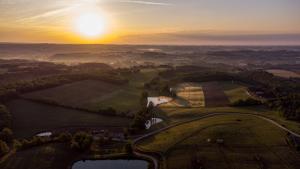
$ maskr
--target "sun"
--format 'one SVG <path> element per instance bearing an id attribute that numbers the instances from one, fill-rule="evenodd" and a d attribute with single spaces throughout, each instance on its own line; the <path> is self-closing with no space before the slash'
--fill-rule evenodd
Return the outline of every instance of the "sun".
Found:
<path id="1" fill-rule="evenodd" d="M 93 13 L 85 13 L 87 14 L 83 14 L 78 17 L 75 22 L 75 28 L 77 32 L 83 36 L 91 38 L 95 38 L 99 37 L 105 33 L 105 21 L 100 15 Z"/>

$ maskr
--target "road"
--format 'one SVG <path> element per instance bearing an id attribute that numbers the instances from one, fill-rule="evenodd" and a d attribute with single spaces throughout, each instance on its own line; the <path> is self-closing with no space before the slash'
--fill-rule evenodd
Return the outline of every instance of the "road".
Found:
<path id="1" fill-rule="evenodd" d="M 159 164 L 158 160 L 154 157 L 148 154 L 142 150 L 138 148 L 137 143 L 142 140 L 152 136 L 169 129 L 183 124 L 188 123 L 199 120 L 211 117 L 223 115 L 236 115 L 236 114 L 252 116 L 259 118 L 268 122 L 293 135 L 297 137 L 300 137 L 300 134 L 294 132 L 288 129 L 277 122 L 265 116 L 254 113 L 253 114 L 249 113 L 211 113 L 209 114 L 208 114 L 188 120 L 176 123 L 171 125 L 157 130 L 146 134 L 133 140 L 133 144 L 134 154 L 140 157 L 148 159 L 153 162 L 154 166 L 154 169 L 159 169 Z"/>
<path id="2" fill-rule="evenodd" d="M 158 160 L 154 157 L 150 155 L 148 155 L 144 153 L 136 152 L 138 151 L 134 150 L 134 155 L 136 155 L 138 157 L 144 158 L 149 160 L 152 161 L 152 162 L 154 169 L 159 169 L 159 164 Z"/>

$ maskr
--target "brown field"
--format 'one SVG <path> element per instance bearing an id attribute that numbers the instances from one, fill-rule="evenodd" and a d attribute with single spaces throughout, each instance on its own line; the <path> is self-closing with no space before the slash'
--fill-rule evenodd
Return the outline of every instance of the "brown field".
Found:
<path id="1" fill-rule="evenodd" d="M 205 98 L 205 106 L 208 107 L 224 107 L 229 105 L 229 103 L 230 103 L 228 98 L 224 92 L 221 86 L 219 86 L 217 82 L 207 82 L 202 84 L 203 89 Z"/>
<path id="2" fill-rule="evenodd" d="M 178 97 L 187 101 L 189 107 L 204 107 L 205 103 L 204 102 L 203 91 L 201 86 L 197 84 L 193 83 L 182 83 L 184 84 L 180 84 L 175 90 L 176 90 L 177 97 Z"/>
<path id="3" fill-rule="evenodd" d="M 164 107 L 203 107 L 205 106 L 204 97 L 203 91 L 201 86 L 199 84 L 195 83 L 181 83 L 174 88 L 175 92 L 176 92 L 177 98 L 170 102 L 162 105 Z"/>
<path id="4" fill-rule="evenodd" d="M 177 94 L 177 98 L 170 102 L 165 104 L 161 105 L 161 107 L 190 107 L 194 108 L 199 107 L 224 107 L 229 105 L 230 104 L 229 97 L 234 101 L 241 98 L 244 98 L 244 95 L 246 95 L 246 89 L 236 85 L 228 84 L 224 85 L 225 82 L 205 82 L 200 84 L 196 83 L 182 83 L 173 88 Z M 232 91 L 227 89 L 228 87 L 229 86 L 235 90 Z M 226 91 L 227 93 L 224 92 Z M 237 91 L 238 93 L 235 92 Z"/>
<path id="5" fill-rule="evenodd" d="M 276 76 L 277 76 L 285 78 L 300 78 L 300 74 L 290 71 L 286 70 L 276 69 L 270 69 L 266 71 L 268 72 Z"/>

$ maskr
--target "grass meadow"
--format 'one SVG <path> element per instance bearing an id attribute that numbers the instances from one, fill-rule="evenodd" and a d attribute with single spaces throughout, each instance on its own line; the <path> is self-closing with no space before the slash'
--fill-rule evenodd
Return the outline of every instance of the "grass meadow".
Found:
<path id="1" fill-rule="evenodd" d="M 300 155 L 285 142 L 286 133 L 282 130 L 271 124 L 267 123 L 263 120 L 253 117 L 245 115 L 222 115 L 220 116 L 212 117 L 188 123 L 169 129 L 139 143 L 139 147 L 145 150 L 159 152 L 166 156 L 166 164 L 168 169 L 192 168 L 191 163 L 192 159 L 197 158 L 205 168 L 257 168 L 263 164 L 268 166 L 268 168 L 298 168 L 300 160 Z M 224 144 L 221 145 L 216 143 L 217 138 L 224 140 Z M 259 157 L 260 160 L 256 160 L 255 157 Z"/>

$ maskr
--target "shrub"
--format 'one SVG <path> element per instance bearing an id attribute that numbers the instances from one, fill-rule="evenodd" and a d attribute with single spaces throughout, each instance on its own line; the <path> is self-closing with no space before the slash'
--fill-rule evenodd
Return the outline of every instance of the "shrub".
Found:
<path id="1" fill-rule="evenodd" d="M 21 142 L 17 140 L 13 140 L 13 148 L 17 150 L 21 148 L 22 148 L 22 143 Z"/>
<path id="2" fill-rule="evenodd" d="M 44 138 L 35 136 L 30 140 L 24 139 L 23 138 L 20 142 L 22 146 L 21 145 L 22 150 L 24 148 L 29 148 L 35 146 L 41 145 L 41 144 L 49 142 L 49 139 L 48 138 Z"/>
<path id="3" fill-rule="evenodd" d="M 69 133 L 60 133 L 55 139 L 56 141 L 63 142 L 67 142 L 71 140 L 72 140 L 72 135 Z"/>
<path id="4" fill-rule="evenodd" d="M 250 106 L 261 105 L 262 103 L 263 102 L 250 98 L 249 98 L 245 100 L 239 100 L 231 104 L 233 106 L 239 107 Z"/>
<path id="5" fill-rule="evenodd" d="M 76 150 L 83 151 L 87 149 L 91 144 L 93 140 L 92 135 L 89 134 L 85 132 L 77 132 L 73 137 L 71 141 L 71 148 Z"/>

